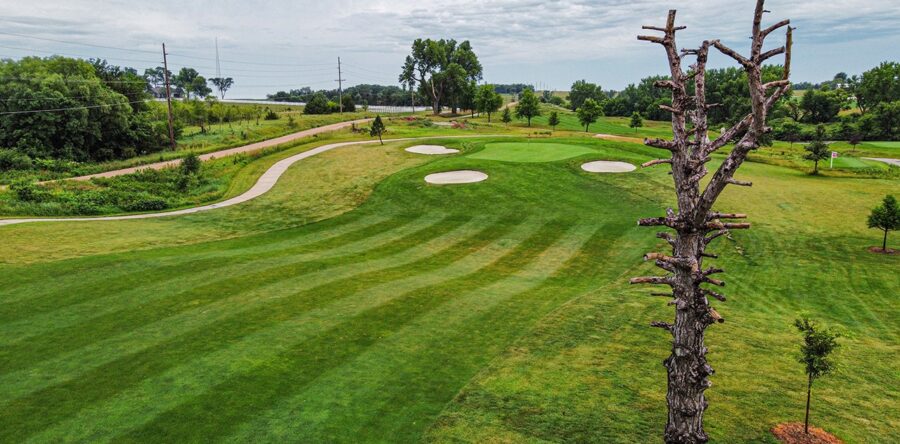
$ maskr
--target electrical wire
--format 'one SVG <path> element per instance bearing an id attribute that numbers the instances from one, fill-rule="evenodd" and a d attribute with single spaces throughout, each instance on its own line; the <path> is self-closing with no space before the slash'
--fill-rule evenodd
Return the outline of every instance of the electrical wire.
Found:
<path id="1" fill-rule="evenodd" d="M 126 104 L 143 103 L 154 100 L 152 99 L 143 99 L 145 100 L 130 101 L 123 104 L 115 103 L 117 104 L 107 104 L 84 106 L 62 108 L 35 110 L 26 110 L 14 111 L 0 112 L 0 115 L 32 114 L 34 113 L 53 112 L 97 108 L 117 106 L 121 106 Z"/>

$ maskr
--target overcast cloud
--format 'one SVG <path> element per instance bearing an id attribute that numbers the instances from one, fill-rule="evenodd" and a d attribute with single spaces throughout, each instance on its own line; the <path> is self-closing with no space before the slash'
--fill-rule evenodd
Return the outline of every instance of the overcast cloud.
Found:
<path id="1" fill-rule="evenodd" d="M 695 46 L 704 38 L 718 38 L 737 48 L 746 49 L 754 1 L 717 0 L 671 1 L 650 0 L 548 1 L 525 0 L 459 1 L 416 0 L 332 1 L 245 0 L 140 2 L 117 0 L 0 0 L 0 57 L 58 54 L 109 59 L 112 63 L 136 67 L 141 71 L 160 62 L 160 43 L 166 42 L 170 54 L 170 70 L 192 65 L 208 78 L 215 75 L 215 37 L 219 39 L 222 74 L 236 78 L 231 97 L 260 98 L 275 90 L 310 86 L 317 89 L 336 87 L 336 58 L 342 58 L 348 83 L 395 84 L 400 67 L 413 39 L 420 37 L 470 39 L 485 68 L 485 81 L 497 83 L 539 83 L 562 90 L 581 77 L 616 90 L 647 75 L 663 73 L 667 66 L 659 46 L 635 41 L 642 24 L 662 25 L 667 9 L 679 9 L 679 24 L 688 26 L 679 39 L 682 46 Z M 794 80 L 822 81 L 841 71 L 856 74 L 882 61 L 900 59 L 900 6 L 896 0 L 849 0 L 834 2 L 772 0 L 767 3 L 770 21 L 789 17 L 798 28 L 795 34 Z M 730 60 L 717 55 L 710 64 L 724 67 Z M 3 33 L 9 33 L 60 41 L 40 40 Z M 149 52 L 121 51 L 113 47 Z M 84 46 L 67 42 L 111 47 Z"/>

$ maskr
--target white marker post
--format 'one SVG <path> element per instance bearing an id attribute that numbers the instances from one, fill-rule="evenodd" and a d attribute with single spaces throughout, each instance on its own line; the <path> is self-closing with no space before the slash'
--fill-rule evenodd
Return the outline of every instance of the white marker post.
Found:
<path id="1" fill-rule="evenodd" d="M 830 165 L 830 169 L 833 169 L 833 160 L 838 157 L 838 153 L 834 151 L 831 152 Z"/>

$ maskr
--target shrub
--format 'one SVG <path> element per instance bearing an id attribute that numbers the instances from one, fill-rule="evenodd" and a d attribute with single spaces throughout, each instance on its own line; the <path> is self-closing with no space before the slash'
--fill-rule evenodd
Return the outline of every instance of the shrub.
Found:
<path id="1" fill-rule="evenodd" d="M 32 159 L 27 155 L 14 150 L 2 149 L 0 152 L 0 171 L 17 170 L 22 170 L 32 168 Z"/>
<path id="2" fill-rule="evenodd" d="M 307 102 L 304 108 L 304 114 L 327 114 L 329 111 L 329 103 L 325 95 L 321 93 L 317 93 Z"/>
<path id="3" fill-rule="evenodd" d="M 154 211 L 160 211 L 168 208 L 169 204 L 163 199 L 145 195 L 138 199 L 130 202 L 122 203 L 121 208 L 127 211 L 135 211 L 139 212 Z"/>
<path id="4" fill-rule="evenodd" d="M 42 202 L 46 197 L 47 193 L 40 189 L 35 183 L 28 181 L 23 181 L 12 184 L 10 188 L 15 194 L 17 199 L 23 202 Z"/>
<path id="5" fill-rule="evenodd" d="M 202 166 L 202 164 L 198 156 L 191 151 L 183 160 L 181 166 L 182 172 L 187 175 L 194 175 L 199 174 Z"/>
<path id="6" fill-rule="evenodd" d="M 264 120 L 278 120 L 279 118 L 278 114 L 271 110 L 272 109 L 267 109 L 265 114 L 264 116 Z"/>

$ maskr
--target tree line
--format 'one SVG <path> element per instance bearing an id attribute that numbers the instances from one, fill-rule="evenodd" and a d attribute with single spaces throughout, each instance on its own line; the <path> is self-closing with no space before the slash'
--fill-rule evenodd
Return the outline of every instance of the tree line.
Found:
<path id="1" fill-rule="evenodd" d="M 417 105 L 424 105 L 424 98 L 414 91 L 410 91 L 405 87 L 379 85 L 375 84 L 361 84 L 343 89 L 342 94 L 336 89 L 328 90 L 323 89 L 315 91 L 309 87 L 280 91 L 266 96 L 268 100 L 283 102 L 310 102 L 315 95 L 320 94 L 329 101 L 338 102 L 339 97 L 349 96 L 353 103 L 362 106 L 374 105 L 379 106 L 411 106 L 414 100 Z"/>

